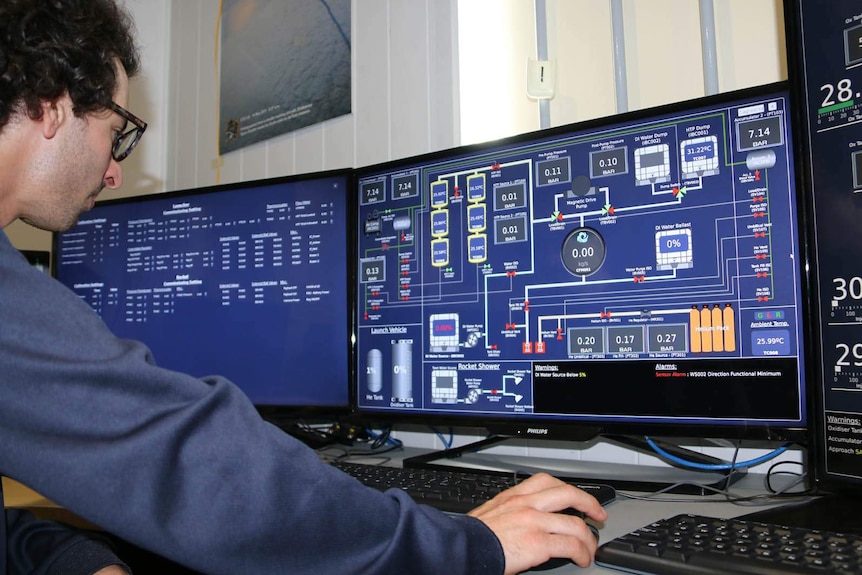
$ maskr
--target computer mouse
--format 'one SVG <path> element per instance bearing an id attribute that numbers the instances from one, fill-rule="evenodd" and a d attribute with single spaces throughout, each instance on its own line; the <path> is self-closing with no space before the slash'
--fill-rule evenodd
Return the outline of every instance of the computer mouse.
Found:
<path id="1" fill-rule="evenodd" d="M 551 558 L 543 563 L 533 567 L 527 572 L 544 571 L 558 568 L 572 563 L 571 559 L 567 558 Z M 585 519 L 585 514 L 577 509 L 572 508 L 568 508 L 558 512 L 579 517 Z M 595 537 L 597 542 L 599 541 L 599 532 L 597 528 L 587 522 L 587 525 Z"/>

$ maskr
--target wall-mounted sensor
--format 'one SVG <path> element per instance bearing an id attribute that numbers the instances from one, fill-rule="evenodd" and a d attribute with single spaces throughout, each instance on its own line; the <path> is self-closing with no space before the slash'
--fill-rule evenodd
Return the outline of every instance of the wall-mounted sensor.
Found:
<path id="1" fill-rule="evenodd" d="M 527 94 L 530 98 L 539 99 L 550 99 L 554 97 L 555 75 L 555 62 L 552 60 L 542 60 L 528 59 L 527 66 Z"/>

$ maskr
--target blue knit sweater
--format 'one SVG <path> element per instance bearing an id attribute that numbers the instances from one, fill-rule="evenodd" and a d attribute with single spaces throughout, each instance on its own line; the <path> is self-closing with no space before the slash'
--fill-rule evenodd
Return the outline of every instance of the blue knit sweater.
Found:
<path id="1" fill-rule="evenodd" d="M 199 379 L 157 367 L 148 349 L 142 343 L 115 338 L 87 304 L 60 284 L 27 264 L 0 230 L 0 472 L 22 482 L 80 516 L 133 543 L 204 573 L 234 575 L 250 573 L 331 574 L 502 574 L 504 554 L 496 537 L 482 522 L 470 517 L 451 517 L 415 503 L 401 492 L 378 493 L 323 463 L 313 451 L 261 419 L 245 395 L 227 380 L 216 376 Z"/>

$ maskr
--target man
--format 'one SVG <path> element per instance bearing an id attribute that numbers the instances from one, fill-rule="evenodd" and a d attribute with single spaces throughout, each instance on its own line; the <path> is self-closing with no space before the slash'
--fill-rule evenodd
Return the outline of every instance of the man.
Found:
<path id="1" fill-rule="evenodd" d="M 201 380 L 158 368 L 142 343 L 116 339 L 87 305 L 62 286 L 26 265 L 0 230 L 0 471 L 21 481 L 80 516 L 129 541 L 205 573 L 411 573 L 484 574 L 517 573 L 553 557 L 568 557 L 583 566 L 591 564 L 597 541 L 581 519 L 556 512 L 574 506 L 600 522 L 607 516 L 592 496 L 543 474 L 532 478 L 464 516 L 451 517 L 417 504 L 402 492 L 377 493 L 321 462 L 314 452 L 262 420 L 245 396 L 232 384 L 217 376 Z M 17 219 L 53 232 L 70 228 L 104 187 L 115 189 L 123 183 L 120 162 L 133 148 L 147 126 L 127 111 L 128 77 L 138 70 L 127 17 L 109 0 L 4 0 L 0 5 L 0 148 L 0 229 Z"/>

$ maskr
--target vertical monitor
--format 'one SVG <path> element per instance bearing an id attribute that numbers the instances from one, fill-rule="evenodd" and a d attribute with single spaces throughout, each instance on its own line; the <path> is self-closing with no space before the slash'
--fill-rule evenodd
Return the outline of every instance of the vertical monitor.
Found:
<path id="1" fill-rule="evenodd" d="M 815 434 L 811 450 L 817 466 L 817 479 L 823 486 L 839 490 L 849 488 L 858 496 L 862 481 L 862 242 L 858 231 L 862 215 L 862 5 L 850 0 L 821 3 L 805 0 L 788 2 L 791 31 L 788 36 L 795 88 L 799 93 L 802 154 L 806 183 L 810 187 L 817 293 L 815 304 L 819 321 L 815 322 L 820 362 L 814 392 L 816 413 L 812 417 Z"/>
<path id="2" fill-rule="evenodd" d="M 618 432 L 803 438 L 806 418 L 804 317 L 797 201 L 787 85 L 775 84 L 360 169 L 357 173 L 357 363 L 356 408 L 365 415 L 402 421 L 474 424 L 502 434 L 563 437 L 585 427 Z"/>
<path id="3" fill-rule="evenodd" d="M 257 406 L 346 410 L 349 405 L 349 374 L 348 217 L 351 171 L 337 171 L 100 202 L 69 231 L 55 235 L 55 277 L 91 305 L 117 336 L 141 340 L 150 347 L 158 365 L 197 376 L 222 375 L 236 383 Z"/>

